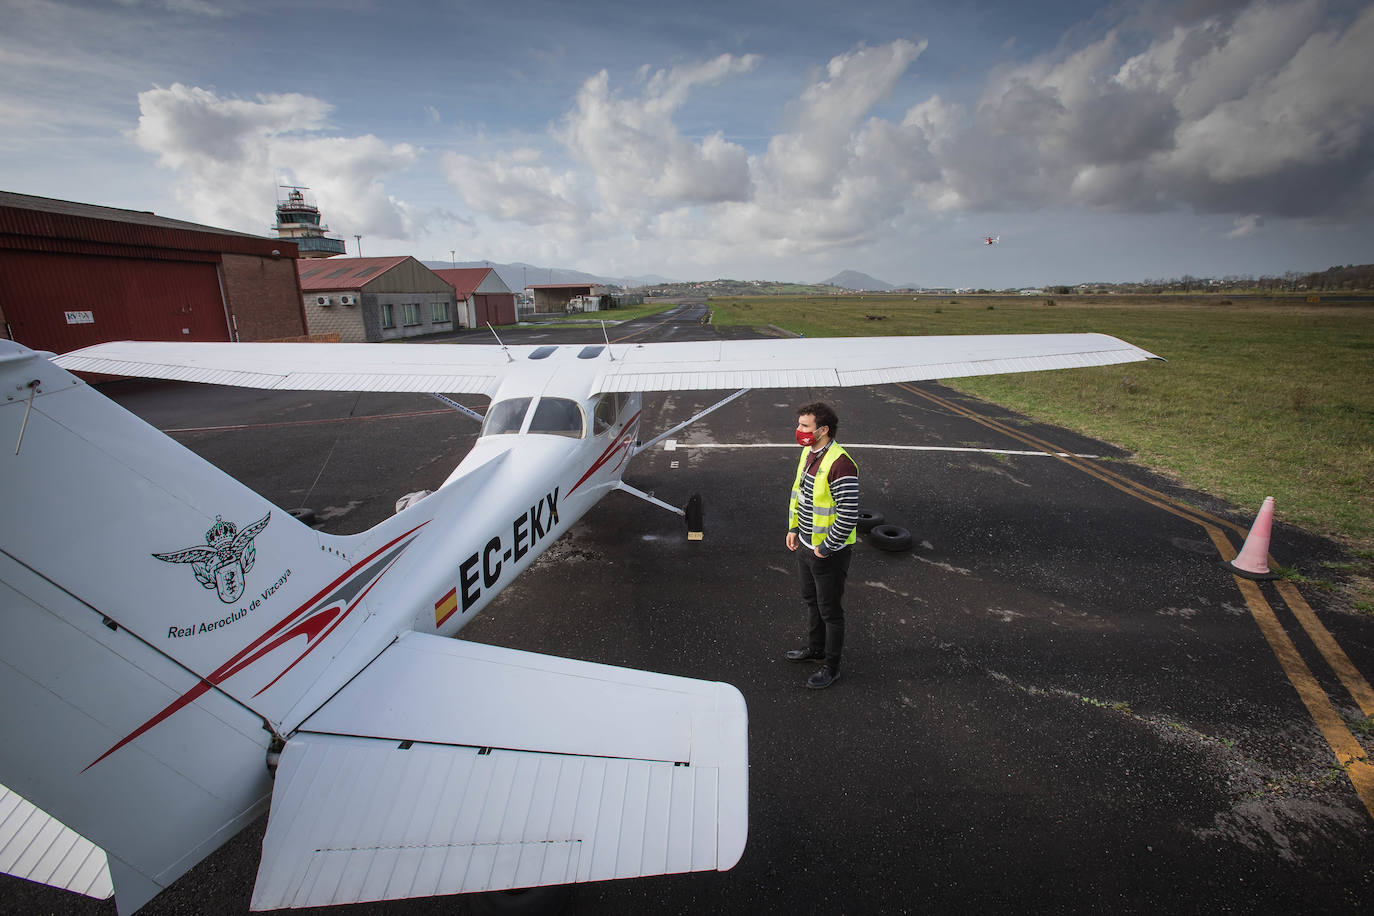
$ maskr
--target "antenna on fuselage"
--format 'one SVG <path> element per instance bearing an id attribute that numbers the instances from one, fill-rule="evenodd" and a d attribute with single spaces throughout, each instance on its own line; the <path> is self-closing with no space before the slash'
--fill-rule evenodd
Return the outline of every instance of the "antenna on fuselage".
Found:
<path id="1" fill-rule="evenodd" d="M 496 338 L 500 346 L 507 356 L 509 361 L 514 362 L 513 357 L 504 343 L 502 342 L 491 323 L 488 320 L 487 325 L 488 327 Z"/>
<path id="2" fill-rule="evenodd" d="M 606 341 L 606 346 L 607 352 L 611 360 L 614 361 L 614 357 L 605 323 L 602 319 L 600 322 L 604 337 Z"/>

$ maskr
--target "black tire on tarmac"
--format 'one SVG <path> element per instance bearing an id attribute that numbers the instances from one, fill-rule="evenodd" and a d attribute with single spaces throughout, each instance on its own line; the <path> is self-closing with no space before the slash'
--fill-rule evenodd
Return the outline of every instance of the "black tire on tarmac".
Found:
<path id="1" fill-rule="evenodd" d="M 912 536 L 908 530 L 894 525 L 883 524 L 874 526 L 868 533 L 869 541 L 875 548 L 889 552 L 899 552 L 909 549 L 912 544 Z"/>
<path id="2" fill-rule="evenodd" d="M 859 513 L 857 528 L 860 533 L 868 533 L 872 528 L 885 522 L 885 517 L 880 513 L 867 511 L 861 509 Z"/>

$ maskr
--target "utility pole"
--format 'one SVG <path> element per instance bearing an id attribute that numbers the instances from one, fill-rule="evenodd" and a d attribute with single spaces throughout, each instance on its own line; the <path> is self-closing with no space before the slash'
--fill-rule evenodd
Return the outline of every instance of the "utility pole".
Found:
<path id="1" fill-rule="evenodd" d="M 361 235 L 355 234 L 354 238 L 355 237 L 357 249 L 357 256 L 361 258 L 362 257 L 361 248 Z"/>
<path id="2" fill-rule="evenodd" d="M 451 268 L 456 269 L 456 250 L 451 250 L 450 252 L 451 256 Z"/>

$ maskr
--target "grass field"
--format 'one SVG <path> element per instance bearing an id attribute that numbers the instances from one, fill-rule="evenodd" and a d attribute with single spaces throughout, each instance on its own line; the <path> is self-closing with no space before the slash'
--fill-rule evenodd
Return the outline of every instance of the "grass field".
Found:
<path id="1" fill-rule="evenodd" d="M 957 296 L 711 300 L 714 323 L 775 326 L 810 336 L 1066 332 L 1097 331 L 1119 337 L 1169 360 L 1098 368 L 951 380 L 954 387 L 1035 418 L 1080 431 L 1131 450 L 1138 461 L 1188 486 L 1256 511 L 1265 496 L 1274 495 L 1280 519 L 1342 541 L 1355 557 L 1356 607 L 1373 613 L 1374 587 L 1367 582 L 1374 561 L 1374 296 L 1313 303 L 1304 298 Z M 1302 575 L 1320 577 L 1322 570 L 1301 570 Z"/>

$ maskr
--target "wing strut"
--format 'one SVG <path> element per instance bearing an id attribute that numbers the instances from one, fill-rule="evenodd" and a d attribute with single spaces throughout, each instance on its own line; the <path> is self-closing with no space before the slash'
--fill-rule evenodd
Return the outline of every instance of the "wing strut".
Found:
<path id="1" fill-rule="evenodd" d="M 659 442 L 676 433 L 693 423 L 735 400 L 745 394 L 752 389 L 745 388 L 738 391 L 658 436 L 648 442 L 636 447 L 632 456 L 636 456 Z"/>
<path id="2" fill-rule="evenodd" d="M 438 393 L 430 392 L 430 396 L 463 414 L 475 420 L 479 423 L 483 423 L 485 419 L 484 416 L 449 398 L 444 395 Z"/>

